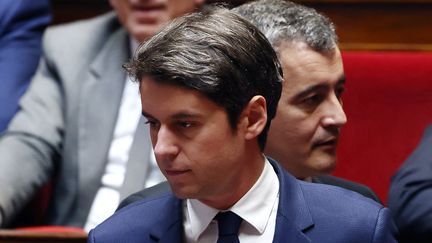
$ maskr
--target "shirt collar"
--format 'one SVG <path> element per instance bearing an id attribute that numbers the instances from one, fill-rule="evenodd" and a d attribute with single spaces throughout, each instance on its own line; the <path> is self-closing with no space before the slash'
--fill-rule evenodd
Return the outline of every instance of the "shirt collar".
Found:
<path id="1" fill-rule="evenodd" d="M 208 206 L 200 201 L 196 199 L 186 199 L 187 211 L 187 218 L 188 216 L 191 228 L 191 236 L 195 242 L 203 232 L 214 218 L 219 211 L 219 210 L 213 208 Z"/>
<path id="2" fill-rule="evenodd" d="M 264 168 L 262 174 L 252 188 L 230 209 L 232 211 L 241 217 L 252 226 L 261 234 L 263 233 L 268 223 L 273 207 L 276 205 L 279 191 L 279 186 L 278 177 L 267 159 L 266 158 Z"/>
<path id="3" fill-rule="evenodd" d="M 247 193 L 234 205 L 228 210 L 233 212 L 240 216 L 243 220 L 251 225 L 260 235 L 264 232 L 267 225 L 274 206 L 276 205 L 279 191 L 279 186 L 278 177 L 267 159 L 265 159 L 264 168 L 259 178 Z M 191 225 L 192 238 L 196 241 L 202 233 L 208 226 L 219 211 L 218 210 L 208 206 L 196 199 L 186 199 L 186 205 L 187 217 L 189 217 L 189 221 Z"/>

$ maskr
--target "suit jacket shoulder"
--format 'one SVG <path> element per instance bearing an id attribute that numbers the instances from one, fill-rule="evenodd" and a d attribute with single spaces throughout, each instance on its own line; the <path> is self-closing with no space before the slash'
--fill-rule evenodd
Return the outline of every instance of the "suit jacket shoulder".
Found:
<path id="1" fill-rule="evenodd" d="M 382 203 L 376 194 L 368 187 L 359 183 L 357 183 L 341 178 L 340 178 L 333 176 L 327 175 L 323 175 L 321 176 L 317 176 L 312 178 L 312 182 L 314 183 L 318 183 L 337 186 L 343 188 L 356 192 L 377 202 L 382 204 Z"/>
<path id="2" fill-rule="evenodd" d="M 134 193 L 123 200 L 119 205 L 117 209 L 117 211 L 126 206 L 133 203 L 141 200 L 160 196 L 161 195 L 171 192 L 171 189 L 168 182 L 166 181 L 158 184 L 149 188 L 144 189 L 135 193 Z"/>
<path id="3" fill-rule="evenodd" d="M 89 233 L 89 242 L 128 242 L 132 243 L 145 242 L 164 242 L 168 243 L 177 242 L 182 242 L 183 233 L 182 222 L 182 201 L 174 196 L 171 192 L 167 192 L 154 197 L 150 197 L 125 207 L 118 211 L 107 220 L 98 226 Z"/>
<path id="4" fill-rule="evenodd" d="M 309 230 L 304 231 L 307 236 L 311 239 L 319 240 L 319 242 L 380 242 L 396 242 L 397 230 L 392 220 L 391 215 L 389 210 L 376 202 L 353 191 L 338 187 L 328 185 L 300 182 L 305 200 L 314 220 L 314 226 Z"/>
<path id="5" fill-rule="evenodd" d="M 278 218 L 286 220 L 291 219 L 293 224 L 278 224 L 284 226 L 283 229 L 290 228 L 297 228 L 302 232 L 294 239 L 285 239 L 277 242 L 308 242 L 308 240 L 315 242 L 359 242 L 396 242 L 395 238 L 397 231 L 391 218 L 389 210 L 376 202 L 357 193 L 340 187 L 315 183 L 310 183 L 298 180 L 294 178 L 275 163 L 274 169 L 278 174 L 281 189 L 279 206 L 281 217 Z M 285 236 L 281 233 L 274 236 L 276 237 Z"/>
<path id="6" fill-rule="evenodd" d="M 71 60 L 71 62 L 76 62 L 76 58 L 80 57 L 88 65 L 102 49 L 110 36 L 118 30 L 122 28 L 115 15 L 113 12 L 109 12 L 109 13 L 89 19 L 77 21 L 69 23 L 52 26 L 47 29 L 43 37 L 43 44 L 44 54 L 49 59 L 54 59 L 57 61 L 67 59 Z"/>

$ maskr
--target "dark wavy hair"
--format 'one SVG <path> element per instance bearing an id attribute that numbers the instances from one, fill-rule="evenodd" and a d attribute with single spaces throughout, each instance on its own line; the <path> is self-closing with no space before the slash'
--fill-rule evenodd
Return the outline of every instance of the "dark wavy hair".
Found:
<path id="1" fill-rule="evenodd" d="M 280 97 L 283 79 L 281 66 L 273 49 L 265 36 L 254 26 L 238 15 L 221 6 L 214 6 L 205 11 L 181 17 L 173 21 L 157 34 L 144 43 L 140 45 L 135 56 L 125 67 L 131 77 L 140 82 L 143 77 L 149 77 L 158 82 L 163 82 L 198 91 L 226 110 L 231 127 L 236 131 L 239 116 L 252 97 L 256 95 L 261 95 L 266 99 L 268 117 L 266 127 L 258 137 L 259 146 L 263 150 L 265 146 L 268 131 L 271 121 L 275 116 L 277 104 Z"/>

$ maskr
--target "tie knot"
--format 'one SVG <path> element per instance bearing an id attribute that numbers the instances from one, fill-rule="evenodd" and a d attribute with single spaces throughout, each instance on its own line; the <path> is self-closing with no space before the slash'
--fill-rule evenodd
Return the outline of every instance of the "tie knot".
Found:
<path id="1" fill-rule="evenodd" d="M 224 236 L 234 235 L 237 236 L 242 220 L 243 219 L 236 214 L 230 211 L 226 211 L 228 212 L 219 212 L 216 216 L 215 218 L 218 222 L 219 237 Z"/>

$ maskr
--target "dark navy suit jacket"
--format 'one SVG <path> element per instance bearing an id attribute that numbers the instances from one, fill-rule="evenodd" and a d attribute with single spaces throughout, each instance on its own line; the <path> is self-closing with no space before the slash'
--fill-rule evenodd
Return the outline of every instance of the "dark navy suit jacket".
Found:
<path id="1" fill-rule="evenodd" d="M 396 230 L 392 221 L 389 210 L 372 200 L 364 197 L 357 193 L 337 187 L 299 181 L 290 175 L 275 162 L 271 162 L 280 182 L 280 194 L 275 233 L 273 242 L 292 242 L 299 243 L 308 242 L 333 243 L 396 242 L 395 237 Z M 90 232 L 88 242 L 127 242 L 131 243 L 144 242 L 182 242 L 183 232 L 182 200 L 177 198 L 169 191 L 134 203 L 123 208 Z"/>
<path id="2" fill-rule="evenodd" d="M 393 176 L 389 193 L 389 206 L 394 214 L 396 224 L 399 228 L 401 236 L 401 241 L 406 242 L 432 242 L 432 126 L 429 126 L 426 130 L 420 143 L 413 153 L 404 163 L 398 172 Z"/>
<path id="3" fill-rule="evenodd" d="M 41 53 L 41 39 L 43 31 L 50 21 L 49 0 L 26 1 L 18 0 L 1 0 L 0 3 L 0 133 L 4 130 L 12 117 L 18 109 L 18 100 L 26 89 L 30 80 L 36 69 Z"/>

